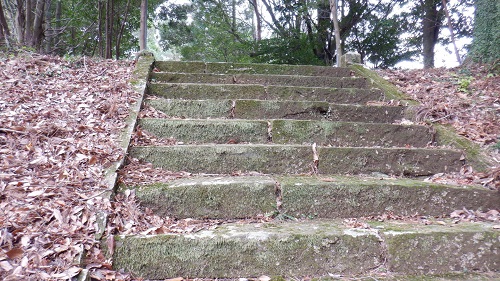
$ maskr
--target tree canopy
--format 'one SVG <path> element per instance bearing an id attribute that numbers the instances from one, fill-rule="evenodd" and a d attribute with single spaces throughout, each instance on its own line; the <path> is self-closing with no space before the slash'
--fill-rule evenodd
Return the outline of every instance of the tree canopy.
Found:
<path id="1" fill-rule="evenodd" d="M 363 62 L 375 67 L 385 68 L 391 67 L 404 60 L 422 59 L 425 67 L 434 67 L 435 46 L 439 43 L 449 44 L 452 39 L 470 38 L 475 35 L 473 53 L 475 58 L 482 61 L 492 61 L 498 53 L 499 39 L 498 1 L 471 0 L 256 0 L 148 0 L 148 24 L 152 31 L 148 42 L 158 43 L 162 50 L 174 53 L 186 60 L 332 65 L 336 60 L 336 39 L 331 7 L 333 2 L 337 4 L 337 10 L 341 51 L 346 52 L 354 51 L 360 54 Z M 121 58 L 139 50 L 139 35 L 140 11 L 136 8 L 146 2 L 139 0 L 102 0 L 92 1 L 70 0 L 0 0 L 0 45 L 26 47 L 38 52 L 62 55 L 82 55 Z M 441 31 L 448 27 L 455 36 L 451 37 Z M 473 7 L 476 3 L 477 7 L 476 15 L 478 19 L 474 25 Z M 463 57 L 467 51 L 462 50 L 458 55 Z"/>

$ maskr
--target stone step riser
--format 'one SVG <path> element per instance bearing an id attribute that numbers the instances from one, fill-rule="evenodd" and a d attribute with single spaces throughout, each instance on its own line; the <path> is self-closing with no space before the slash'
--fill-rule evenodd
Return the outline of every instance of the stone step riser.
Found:
<path id="1" fill-rule="evenodd" d="M 171 117 L 190 118 L 196 119 L 213 118 L 259 119 L 286 119 L 309 120 L 321 120 L 355 122 L 378 123 L 391 123 L 399 121 L 405 118 L 405 111 L 406 107 L 386 106 L 371 106 L 349 105 L 332 104 L 325 102 L 276 101 L 254 100 L 181 100 L 159 99 L 151 99 L 146 101 L 146 104 L 162 112 Z"/>
<path id="2" fill-rule="evenodd" d="M 136 195 L 142 206 L 149 208 L 156 214 L 162 217 L 208 219 L 235 219 L 274 215 L 278 212 L 289 217 L 300 218 L 347 218 L 376 216 L 390 213 L 395 216 L 413 216 L 417 215 L 438 216 L 449 214 L 455 210 L 468 209 L 476 210 L 481 209 L 486 210 L 496 208 L 500 199 L 500 193 L 481 188 L 448 186 L 412 180 L 342 177 L 336 176 L 320 177 L 240 176 L 242 177 L 198 177 L 175 180 L 169 183 L 160 183 L 136 188 Z"/>
<path id="3" fill-rule="evenodd" d="M 278 100 L 317 101 L 324 101 L 332 103 L 345 104 L 364 104 L 374 101 L 380 101 L 384 99 L 383 93 L 377 89 L 343 89 L 310 87 L 276 86 L 248 85 L 223 85 L 201 84 L 186 84 L 164 83 L 150 83 L 148 87 L 149 94 L 159 96 L 170 99 L 183 99 L 187 100 L 206 99 L 243 99 Z"/>
<path id="4" fill-rule="evenodd" d="M 162 119 L 141 119 L 137 121 L 141 128 L 159 138 L 172 138 L 185 144 L 194 144 L 213 143 L 217 144 L 236 143 L 264 143 L 287 144 L 310 144 L 315 143 L 320 146 L 351 147 L 425 147 L 433 143 L 434 136 L 426 126 L 408 126 L 377 123 L 361 123 L 297 120 L 257 120 L 253 121 L 241 120 L 184 120 Z"/>
<path id="5" fill-rule="evenodd" d="M 152 73 L 151 78 L 151 82 L 182 83 L 194 83 L 223 84 L 254 84 L 267 86 L 271 85 L 290 86 L 315 87 L 348 88 L 357 88 L 364 89 L 369 88 L 370 84 L 365 78 L 341 77 L 343 78 L 335 77 L 307 76 L 277 75 L 273 75 L 257 74 L 253 75 L 249 74 L 237 74 L 233 75 L 219 74 L 178 73 L 160 72 L 162 73 Z"/>
<path id="6" fill-rule="evenodd" d="M 356 148 L 344 148 L 318 147 L 316 155 L 319 159 L 319 166 L 314 160 L 315 156 L 311 146 L 291 145 L 183 145 L 181 146 L 165 146 L 131 147 L 129 156 L 151 163 L 155 166 L 172 171 L 185 171 L 193 173 L 230 174 L 237 172 L 256 172 L 268 174 L 305 174 L 313 172 L 318 172 L 322 174 L 369 174 L 375 172 L 387 174 L 410 176 L 421 176 L 430 175 L 442 172 L 458 172 L 462 164 L 462 153 L 458 151 L 439 149 Z"/>
<path id="7" fill-rule="evenodd" d="M 158 61 L 154 63 L 157 71 L 167 72 L 188 73 L 204 73 L 227 74 L 262 74 L 285 75 L 321 76 L 336 77 L 350 77 L 353 71 L 348 68 L 339 68 L 315 66 L 272 65 L 256 64 L 234 63 L 216 63 L 194 62 L 177 62 L 171 61 L 167 62 Z"/>
<path id="8" fill-rule="evenodd" d="M 115 236 L 114 241 L 113 267 L 118 270 L 124 269 L 146 279 L 166 279 L 181 276 L 212 278 L 226 278 L 253 277 L 262 275 L 291 277 L 304 276 L 353 275 L 366 274 L 378 271 L 405 274 L 434 274 L 475 270 L 486 271 L 499 268 L 500 233 L 488 225 L 461 224 L 452 228 L 448 226 L 425 226 L 421 224 L 371 223 L 374 228 L 366 229 L 347 227 L 335 221 L 317 221 L 311 222 L 272 224 L 235 224 L 220 226 L 214 229 L 183 235 L 161 235 L 149 237 L 140 236 L 132 237 Z"/>

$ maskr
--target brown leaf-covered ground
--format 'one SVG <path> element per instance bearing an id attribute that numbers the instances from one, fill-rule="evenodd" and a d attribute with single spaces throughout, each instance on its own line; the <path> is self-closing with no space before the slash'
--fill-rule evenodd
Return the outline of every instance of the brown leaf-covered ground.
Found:
<path id="1" fill-rule="evenodd" d="M 69 279 L 81 272 L 80 264 L 85 264 L 94 280 L 131 280 L 131 276 L 109 269 L 112 261 L 105 257 L 95 236 L 99 212 L 110 214 L 106 234 L 141 233 L 145 234 L 194 232 L 200 229 L 215 227 L 222 222 L 217 220 L 177 220 L 157 217 L 148 210 L 143 210 L 136 202 L 133 191 L 126 191 L 111 202 L 106 196 L 108 191 L 102 183 L 104 170 L 110 163 L 123 157 L 117 141 L 118 134 L 123 127 L 130 106 L 138 97 L 128 82 L 134 63 L 127 61 L 116 61 L 81 58 L 66 59 L 25 53 L 14 56 L 0 55 L 0 280 L 52 280 Z M 500 133 L 499 110 L 500 77 L 490 75 L 485 67 L 474 67 L 464 74 L 457 70 L 438 69 L 429 71 L 385 71 L 381 73 L 407 93 L 422 103 L 425 110 L 421 111 L 425 120 L 452 124 L 460 134 L 480 144 L 496 163 L 488 174 L 479 174 L 472 171 L 441 177 L 451 180 L 497 187 L 500 181 L 499 154 L 493 147 L 497 144 Z M 149 166 L 132 162 L 122 172 L 122 179 L 130 178 L 169 179 L 190 176 L 186 173 L 169 173 Z M 469 220 L 484 219 L 498 221 L 498 212 L 486 213 L 462 210 L 449 215 L 456 220 Z M 356 220 L 346 220 L 346 224 L 355 227 L 364 227 L 363 223 Z M 400 219 L 389 214 L 374 219 Z M 262 217 L 243 222 L 265 221 L 269 219 Z M 467 86 L 463 79 L 473 77 Z"/>
<path id="2" fill-rule="evenodd" d="M 425 122 L 447 124 L 452 126 L 458 134 L 481 146 L 485 156 L 489 158 L 491 166 L 487 173 L 478 173 L 466 166 L 460 173 L 435 176 L 429 180 L 447 183 L 470 184 L 479 184 L 492 189 L 500 189 L 500 78 L 499 73 L 495 73 L 488 65 L 471 65 L 460 68 L 450 69 L 445 68 L 422 70 L 380 70 L 378 74 L 397 86 L 405 94 L 421 103 L 417 118 Z"/>

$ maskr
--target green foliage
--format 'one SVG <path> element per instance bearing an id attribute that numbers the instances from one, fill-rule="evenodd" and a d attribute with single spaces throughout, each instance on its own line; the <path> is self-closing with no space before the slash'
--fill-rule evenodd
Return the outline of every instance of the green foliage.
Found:
<path id="1" fill-rule="evenodd" d="M 418 49 L 410 46 L 409 42 L 405 42 L 402 38 L 405 31 L 402 27 L 405 21 L 401 16 L 395 15 L 388 17 L 386 14 L 392 10 L 392 6 L 390 4 L 384 7 L 379 7 L 378 11 L 366 15 L 365 20 L 361 22 L 353 28 L 352 35 L 347 38 L 347 49 L 358 52 L 362 56 L 362 60 L 371 62 L 377 68 L 387 68 L 393 66 L 400 61 L 405 60 L 409 60 L 413 57 L 418 54 Z"/>
<path id="2" fill-rule="evenodd" d="M 474 27 L 474 38 L 472 50 L 472 57 L 475 61 L 488 63 L 498 61 L 500 57 L 500 1 L 482 0 L 476 0 L 476 19 Z"/>
<path id="3" fill-rule="evenodd" d="M 311 44 L 305 35 L 301 35 L 299 38 L 291 37 L 280 37 L 263 40 L 259 42 L 256 52 L 252 54 L 253 60 L 254 62 L 263 63 L 282 64 L 301 65 L 325 65 L 325 63 L 316 56 L 312 50 Z"/>
<path id="4" fill-rule="evenodd" d="M 243 62 L 250 62 L 250 53 L 253 47 L 251 28 L 244 20 L 232 17 L 232 7 L 233 1 L 236 7 L 244 4 L 243 0 L 214 0 L 206 1 L 196 0 L 188 4 L 180 4 L 172 3 L 162 6 L 161 10 L 158 14 L 158 18 L 163 21 L 159 24 L 160 38 L 160 44 L 164 50 L 172 50 L 180 53 L 185 60 L 208 61 Z"/>
<path id="5" fill-rule="evenodd" d="M 492 146 L 492 148 L 497 150 L 500 151 L 500 141 L 497 142 L 497 143 Z"/>
<path id="6" fill-rule="evenodd" d="M 469 93 L 470 90 L 469 87 L 471 83 L 474 79 L 472 76 L 465 76 L 459 78 L 457 83 L 458 87 L 458 90 L 462 92 Z"/>

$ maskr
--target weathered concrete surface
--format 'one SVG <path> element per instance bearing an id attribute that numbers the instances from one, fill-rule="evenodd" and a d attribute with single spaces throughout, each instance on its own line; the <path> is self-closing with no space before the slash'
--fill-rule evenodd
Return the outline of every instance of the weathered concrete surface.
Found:
<path id="1" fill-rule="evenodd" d="M 233 75 L 225 74 L 211 74 L 189 73 L 177 73 L 157 72 L 151 74 L 151 82 L 157 82 L 180 83 L 198 83 L 221 84 L 247 84 L 270 85 L 293 86 L 318 87 L 347 88 L 368 88 L 369 84 L 365 78 L 343 77 L 342 78 L 336 77 L 308 76 L 282 75 L 252 74 L 237 74 Z"/>
<path id="2" fill-rule="evenodd" d="M 160 183 L 136 188 L 136 195 L 142 205 L 151 209 L 156 215 L 173 217 L 178 219 L 185 218 L 204 218 L 223 219 L 246 218 L 269 214 L 277 210 L 275 191 L 276 182 L 272 178 L 264 176 L 256 176 L 252 177 L 201 177 L 176 180 L 170 183 Z"/>
<path id="3" fill-rule="evenodd" d="M 433 142 L 433 135 L 427 127 L 414 125 L 397 125 L 378 123 L 366 123 L 296 120 L 254 120 L 224 119 L 188 120 L 143 118 L 138 123 L 141 128 L 161 138 L 173 138 L 186 144 L 219 143 L 268 143 L 270 132 L 272 136 L 272 142 L 278 144 L 310 144 L 315 143 L 320 146 L 351 147 L 425 147 Z"/>
<path id="4" fill-rule="evenodd" d="M 385 227 L 382 233 L 387 245 L 388 263 L 388 270 L 395 272 L 403 272 L 411 274 L 431 274 L 453 272 L 472 272 L 477 271 L 486 272 L 491 270 L 500 271 L 500 231 L 492 229 L 492 225 L 475 223 L 446 226 L 433 226 L 415 225 L 410 228 L 405 225 L 394 223 Z"/>
<path id="5" fill-rule="evenodd" d="M 351 104 L 365 104 L 370 101 L 381 101 L 384 97 L 382 91 L 375 89 L 335 88 L 307 87 L 270 85 L 271 86 L 228 84 L 224 85 L 210 84 L 199 84 L 191 83 L 187 84 L 165 83 L 151 83 L 148 87 L 151 94 L 171 99 L 244 99 L 279 100 L 325 101 L 330 103 Z"/>
<path id="6" fill-rule="evenodd" d="M 418 148 L 414 149 L 394 148 L 340 148 L 318 147 L 319 159 L 319 172 L 323 174 L 333 174 L 337 173 L 348 174 L 365 174 L 375 172 L 394 175 L 415 176 L 422 176 L 435 174 L 443 172 L 458 172 L 462 166 L 462 152 L 454 150 L 442 149 L 428 149 Z"/>
<path id="7" fill-rule="evenodd" d="M 230 100 L 188 100 L 166 99 L 147 99 L 145 103 L 162 112 L 171 117 L 194 118 L 229 118 L 231 115 L 231 110 L 233 102 Z"/>
<path id="8" fill-rule="evenodd" d="M 352 72 L 349 68 L 340 68 L 305 65 L 288 65 L 266 64 L 236 63 L 210 62 L 193 62 L 171 61 L 157 61 L 154 66 L 159 70 L 166 72 L 193 73 L 205 73 L 228 74 L 241 74 L 241 73 L 256 74 L 296 75 L 317 76 L 346 77 L 351 76 Z"/>
<path id="9" fill-rule="evenodd" d="M 363 229 L 346 227 L 339 221 L 327 221 L 318 220 L 287 223 L 243 224 L 231 224 L 186 235 L 130 236 L 115 236 L 114 260 L 113 267 L 117 270 L 123 269 L 146 279 L 165 279 L 180 276 L 215 278 L 237 278 L 243 276 L 279 275 L 287 277 L 340 275 L 368 274 L 378 270 L 388 270 L 396 274 L 428 274 L 478 269 L 482 271 L 498 270 L 499 264 L 500 231 L 493 229 L 493 224 L 481 223 L 460 223 L 452 227 L 436 225 L 431 226 L 414 223 L 389 223 L 369 222 L 371 229 Z"/>
<path id="10" fill-rule="evenodd" d="M 297 120 L 272 120 L 272 132 L 273 142 L 283 144 L 287 143 L 308 144 L 315 143 L 322 146 L 351 147 L 367 147 L 371 146 L 390 147 L 424 147 L 432 143 L 433 139 L 433 135 L 428 127 L 413 125 L 397 125 L 378 123 L 365 123 Z"/>
<path id="11" fill-rule="evenodd" d="M 171 117 L 196 118 L 227 118 L 250 119 L 286 119 L 319 120 L 376 123 L 392 123 L 405 117 L 405 107 L 387 106 L 374 106 L 352 105 L 332 104 L 325 102 L 291 101 L 261 100 L 227 100 L 223 99 L 217 100 L 191 100 L 169 99 L 158 98 L 160 99 L 149 99 L 144 102 L 149 105 Z"/>
<path id="12" fill-rule="evenodd" d="M 189 235 L 165 235 L 153 237 L 123 237 L 115 236 L 114 268 L 129 271 L 147 279 L 163 279 L 182 276 L 213 278 L 269 275 L 302 276 L 325 274 L 329 273 L 356 274 L 366 272 L 381 265 L 383 261 L 383 250 L 377 234 L 374 230 L 349 229 L 337 224 L 326 222 L 302 222 L 304 223 L 233 224 L 220 226 L 213 230 L 205 230 Z"/>
<path id="13" fill-rule="evenodd" d="M 153 134 L 158 137 L 165 138 L 173 138 L 179 141 L 187 144 L 200 143 L 247 143 L 266 143 L 268 140 L 268 125 L 267 121 L 226 120 L 185 120 L 155 119 L 147 118 L 145 119 L 140 119 L 138 124 L 143 129 Z"/>
<path id="14" fill-rule="evenodd" d="M 403 119 L 405 107 L 383 106 L 373 106 L 351 105 L 331 104 L 324 102 L 290 101 L 247 100 L 236 100 L 234 112 L 234 117 L 241 119 L 260 119 L 264 118 L 279 119 L 326 120 L 335 121 L 378 123 L 391 123 Z"/>
<path id="15" fill-rule="evenodd" d="M 202 173 L 229 174 L 240 171 L 245 172 L 255 171 L 272 174 L 286 173 L 295 174 L 300 174 L 310 172 L 313 160 L 311 147 L 307 146 L 286 145 L 187 145 L 182 146 L 144 147 L 132 147 L 130 151 L 130 156 L 150 162 L 155 166 L 174 171 L 186 171 L 196 173 Z"/>
<path id="16" fill-rule="evenodd" d="M 276 181 L 280 184 L 282 192 L 282 207 L 285 214 L 299 218 L 307 218 L 316 217 L 325 218 L 356 217 L 378 215 L 389 212 L 395 215 L 404 216 L 421 215 L 438 216 L 448 214 L 455 210 L 468 209 L 476 210 L 480 209 L 487 210 L 498 208 L 500 201 L 500 193 L 483 188 L 446 185 L 437 184 L 407 179 L 388 179 L 332 176 L 298 177 L 289 177 L 277 177 Z"/>
<path id="17" fill-rule="evenodd" d="M 239 171 L 248 172 L 253 171 L 271 174 L 299 174 L 312 172 L 313 155 L 311 146 L 297 145 L 181 145 L 183 146 L 133 147 L 130 151 L 130 156 L 150 162 L 155 166 L 174 171 L 186 171 L 196 173 L 218 173 L 229 174 Z M 453 150 L 439 149 L 407 149 L 385 148 L 340 148 L 318 147 L 319 161 L 319 173 L 324 174 L 368 174 L 374 172 L 399 175 L 412 176 L 430 175 L 447 171 L 458 171 L 461 166 L 461 153 Z"/>

